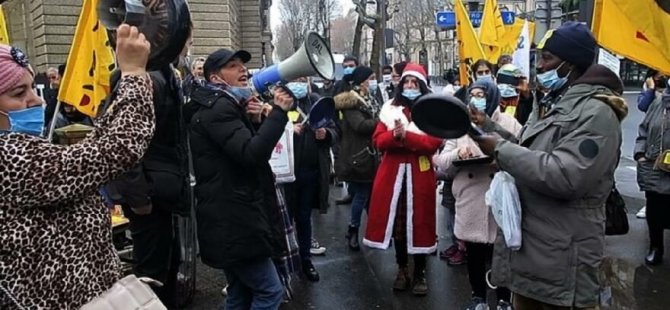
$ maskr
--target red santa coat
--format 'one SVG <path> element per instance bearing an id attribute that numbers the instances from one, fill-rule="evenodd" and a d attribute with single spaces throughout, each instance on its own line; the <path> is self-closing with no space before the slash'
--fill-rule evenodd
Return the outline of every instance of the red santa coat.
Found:
<path id="1" fill-rule="evenodd" d="M 431 253 L 436 250 L 436 178 L 431 159 L 442 144 L 442 140 L 427 135 L 418 129 L 414 123 L 410 121 L 408 108 L 401 106 L 393 105 L 390 100 L 382 108 L 380 114 L 380 120 L 373 135 L 373 142 L 376 148 L 384 154 L 374 180 L 370 204 L 366 231 L 363 243 L 371 248 L 388 249 L 391 239 L 400 196 L 403 183 L 405 183 L 407 204 L 407 240 L 408 254 L 422 254 Z M 405 127 L 407 135 L 403 141 L 394 139 L 392 131 L 398 118 Z"/>

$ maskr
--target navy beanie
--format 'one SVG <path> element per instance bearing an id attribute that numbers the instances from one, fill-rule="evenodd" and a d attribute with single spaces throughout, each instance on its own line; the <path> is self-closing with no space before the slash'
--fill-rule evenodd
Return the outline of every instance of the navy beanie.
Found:
<path id="1" fill-rule="evenodd" d="M 546 33 L 544 40 L 538 46 L 539 49 L 546 50 L 557 56 L 563 60 L 573 64 L 583 72 L 595 62 L 597 43 L 588 27 L 582 23 L 576 22 L 567 22 L 555 30 Z"/>

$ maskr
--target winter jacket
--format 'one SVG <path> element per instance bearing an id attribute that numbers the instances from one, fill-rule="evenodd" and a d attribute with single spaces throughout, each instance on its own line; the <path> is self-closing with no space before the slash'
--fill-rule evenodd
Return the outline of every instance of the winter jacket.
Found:
<path id="1" fill-rule="evenodd" d="M 643 191 L 648 191 L 666 195 L 670 194 L 670 173 L 655 168 L 655 162 L 661 151 L 670 149 L 670 93 L 665 94 L 657 97 L 650 106 L 648 111 L 639 127 L 639 134 L 637 138 L 634 153 L 635 161 L 642 157 L 646 158 L 647 162 L 638 162 L 637 167 L 637 179 L 639 187 Z M 661 142 L 661 134 L 663 128 L 663 140 Z"/>
<path id="2" fill-rule="evenodd" d="M 154 110 L 152 104 L 151 84 L 148 78 L 127 76 L 122 79 L 116 93 L 116 98 L 107 112 L 97 119 L 93 131 L 82 141 L 71 146 L 54 145 L 41 138 L 15 133 L 0 133 L 0 235 L 0 283 L 21 305 L 23 309 L 77 309 L 110 288 L 122 275 L 120 263 L 112 242 L 110 214 L 98 191 L 102 185 L 131 167 L 144 155 L 154 131 Z M 6 293 L 0 290 L 0 309 L 20 309 L 8 297 Z"/>
<path id="3" fill-rule="evenodd" d="M 335 97 L 336 108 L 343 116 L 340 122 L 341 133 L 340 153 L 335 164 L 335 169 L 338 179 L 348 182 L 372 182 L 375 176 L 377 155 L 371 141 L 377 124 L 377 109 L 372 105 L 371 101 L 365 99 L 354 91 L 343 93 Z M 367 164 L 367 160 L 372 160 L 375 162 L 372 166 Z"/>
<path id="4" fill-rule="evenodd" d="M 169 66 L 159 70 L 150 72 L 153 88 L 154 107 L 156 116 L 156 132 L 145 155 L 137 165 L 112 182 L 107 188 L 115 202 L 135 208 L 151 205 L 156 208 L 166 211 L 173 211 L 190 212 L 188 153 L 187 148 L 185 123 L 182 115 L 183 99 L 180 86 L 177 81 L 173 69 Z"/>
<path id="5" fill-rule="evenodd" d="M 295 169 L 298 179 L 302 173 L 309 173 L 314 171 L 304 166 L 309 162 L 315 165 L 314 169 L 318 175 L 318 194 L 315 198 L 312 204 L 314 208 L 319 209 L 320 213 L 325 214 L 329 207 L 329 199 L 331 164 L 330 149 L 334 141 L 338 141 L 338 135 L 334 121 L 331 121 L 326 127 L 326 139 L 322 140 L 316 140 L 315 131 L 311 129 L 306 122 L 302 135 L 294 134 L 294 157 Z M 298 204 L 300 188 L 293 183 L 285 185 L 285 196 L 287 205 L 291 208 L 295 208 Z M 298 101 L 297 107 L 300 107 L 301 111 L 307 115 L 311 112 L 312 105 L 320 99 L 319 95 L 312 93 L 308 98 L 304 98 Z M 295 123 L 299 123 L 303 121 L 303 117 L 301 115 Z"/>
<path id="6" fill-rule="evenodd" d="M 474 141 L 468 135 L 461 138 L 447 141 L 443 150 L 435 159 L 435 163 L 440 169 L 445 170 L 456 168 L 457 172 L 453 182 L 452 189 L 455 200 L 455 220 L 454 233 L 459 240 L 471 242 L 492 244 L 495 240 L 496 234 L 498 228 L 488 207 L 485 203 L 484 196 L 489 187 L 493 176 L 497 169 L 496 164 L 486 164 L 454 167 L 453 162 L 458 159 L 458 152 L 460 148 L 469 147 L 475 157 L 484 155 Z M 516 135 L 520 132 L 521 126 L 512 115 L 502 113 L 498 108 L 490 118 L 504 129 Z"/>
<path id="7" fill-rule="evenodd" d="M 433 253 L 436 249 L 436 178 L 431 158 L 442 144 L 442 140 L 425 134 L 411 121 L 409 107 L 394 104 L 392 100 L 382 106 L 380 114 L 380 120 L 373 135 L 374 146 L 384 154 L 373 183 L 373 189 L 370 202 L 368 219 L 364 241 L 367 246 L 380 249 L 388 248 L 392 235 L 392 229 L 397 213 L 399 196 L 404 186 L 407 199 L 407 246 L 409 254 L 424 254 Z M 393 135 L 394 122 L 399 119 L 406 129 L 406 136 L 403 140 L 395 139 Z"/>
<path id="8" fill-rule="evenodd" d="M 269 162 L 272 153 L 283 132 L 288 119 L 286 112 L 276 106 L 260 125 L 252 123 L 247 116 L 245 109 L 231 94 L 217 87 L 207 85 L 202 87 L 196 87 L 191 95 L 188 114 L 192 115 L 189 130 L 194 169 L 197 182 L 196 189 L 197 204 L 196 213 L 198 236 L 202 261 L 209 266 L 220 269 L 229 268 L 241 263 L 267 258 L 277 254 L 285 248 L 282 244 L 283 234 L 275 223 L 283 223 L 277 204 L 274 177 Z"/>
<path id="9" fill-rule="evenodd" d="M 653 89 L 648 89 L 650 90 L 645 90 L 641 92 L 638 96 L 637 101 L 637 106 L 639 110 L 646 113 L 651 105 L 657 97 L 660 97 L 660 91 L 658 94 L 657 91 Z"/>
<path id="10" fill-rule="evenodd" d="M 627 115 L 627 107 L 624 100 L 619 96 L 622 92 L 622 82 L 612 71 L 600 65 L 593 65 L 560 96 L 551 96 L 556 100 L 542 119 L 535 110 L 521 133 L 518 145 L 508 141 L 499 141 L 495 151 L 496 160 L 501 170 L 508 172 L 514 177 L 522 206 L 522 245 L 519 251 L 511 251 L 506 248 L 500 233 L 497 237 L 493 262 L 492 284 L 508 288 L 515 293 L 549 304 L 566 307 L 594 307 L 598 305 L 600 289 L 599 267 L 604 255 L 605 202 L 614 184 L 614 172 L 618 162 L 621 142 L 621 120 Z"/>

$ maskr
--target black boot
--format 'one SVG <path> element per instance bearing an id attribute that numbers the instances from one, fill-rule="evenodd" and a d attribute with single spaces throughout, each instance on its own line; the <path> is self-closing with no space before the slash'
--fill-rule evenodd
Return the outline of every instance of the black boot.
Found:
<path id="1" fill-rule="evenodd" d="M 657 265 L 661 263 L 663 259 L 663 252 L 661 249 L 655 248 L 651 248 L 651 249 L 645 259 L 645 263 L 648 265 Z"/>
<path id="2" fill-rule="evenodd" d="M 304 276 L 311 282 L 315 282 L 319 281 L 320 277 L 319 274 L 314 267 L 311 261 L 307 260 L 302 262 L 302 267 Z"/>
<path id="3" fill-rule="evenodd" d="M 351 250 L 355 251 L 359 251 L 360 249 L 360 245 L 358 239 L 358 229 L 360 228 L 350 225 L 349 226 L 348 231 L 346 236 L 345 236 L 348 241 L 348 245 Z"/>

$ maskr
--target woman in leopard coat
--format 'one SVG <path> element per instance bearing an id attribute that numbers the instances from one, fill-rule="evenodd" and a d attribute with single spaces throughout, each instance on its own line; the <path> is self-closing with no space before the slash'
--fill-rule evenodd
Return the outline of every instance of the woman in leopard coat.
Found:
<path id="1" fill-rule="evenodd" d="M 118 29 L 117 52 L 118 65 L 123 74 L 116 97 L 107 112 L 98 119 L 93 130 L 86 139 L 74 146 L 52 145 L 39 136 L 44 121 L 41 100 L 32 88 L 33 72 L 21 50 L 0 44 L 0 309 L 77 309 L 111 287 L 121 276 L 119 262 L 112 244 L 110 212 L 104 205 L 98 191 L 101 185 L 132 166 L 143 154 L 154 131 L 154 114 L 150 81 L 144 69 L 149 51 L 149 44 L 137 30 L 124 25 Z"/>

